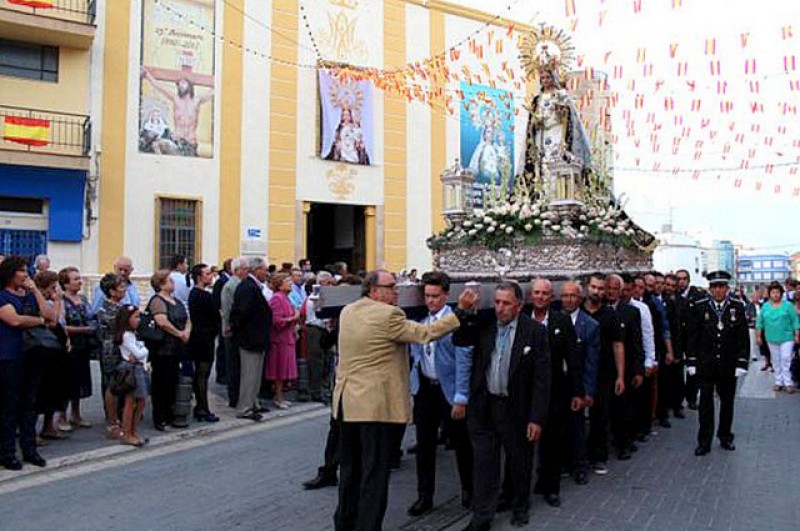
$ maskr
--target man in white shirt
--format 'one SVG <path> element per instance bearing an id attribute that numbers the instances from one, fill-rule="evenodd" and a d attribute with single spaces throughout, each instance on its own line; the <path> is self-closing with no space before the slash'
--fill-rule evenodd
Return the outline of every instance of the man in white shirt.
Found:
<path id="1" fill-rule="evenodd" d="M 188 314 L 188 299 L 190 291 L 189 281 L 187 277 L 188 265 L 188 259 L 183 255 L 178 254 L 172 257 L 169 264 L 170 274 L 170 279 L 172 279 L 175 289 L 172 296 L 181 301 L 186 308 Z"/>

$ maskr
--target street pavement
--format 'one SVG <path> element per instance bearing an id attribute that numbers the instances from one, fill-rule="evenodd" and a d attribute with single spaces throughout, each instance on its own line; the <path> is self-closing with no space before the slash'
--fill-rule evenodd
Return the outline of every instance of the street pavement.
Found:
<path id="1" fill-rule="evenodd" d="M 190 436 L 161 435 L 143 450 L 106 446 L 75 454 L 62 466 L 25 476 L 0 470 L 0 529 L 50 530 L 55 529 L 105 530 L 152 529 L 191 530 L 210 529 L 309 530 L 331 529 L 337 494 L 334 488 L 304 492 L 299 483 L 313 476 L 321 462 L 328 421 L 327 409 L 307 404 L 260 423 L 239 424 Z M 772 394 L 770 374 L 757 371 L 761 363 L 754 363 L 738 394 L 734 427 L 738 451 L 725 453 L 716 444 L 709 455 L 700 459 L 693 455 L 697 424 L 696 413 L 689 411 L 685 420 L 674 419 L 672 429 L 661 429 L 629 462 L 611 461 L 607 477 L 591 476 L 589 486 L 579 486 L 564 478 L 561 508 L 551 508 L 535 495 L 528 529 L 657 530 L 711 530 L 796 529 L 800 516 L 800 466 L 796 460 L 800 429 L 800 395 Z M 415 498 L 414 457 L 405 455 L 401 469 L 392 474 L 385 528 L 408 530 L 457 530 L 466 525 L 469 516 L 457 506 L 458 482 L 452 452 L 439 451 L 436 510 L 417 519 L 408 518 L 405 511 Z M 510 529 L 508 513 L 497 516 L 493 529 Z M 408 429 L 404 446 L 413 444 L 413 429 Z"/>

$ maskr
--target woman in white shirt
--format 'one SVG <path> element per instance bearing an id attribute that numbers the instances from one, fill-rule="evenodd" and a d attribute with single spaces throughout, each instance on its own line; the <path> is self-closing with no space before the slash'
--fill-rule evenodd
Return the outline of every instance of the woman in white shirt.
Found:
<path id="1" fill-rule="evenodd" d="M 138 447 L 145 444 L 146 440 L 137 433 L 137 425 L 144 411 L 150 384 L 148 357 L 149 353 L 145 344 L 137 339 L 136 333 L 140 320 L 140 310 L 133 306 L 126 306 L 119 311 L 115 324 L 114 343 L 119 349 L 122 360 L 118 369 L 123 370 L 133 369 L 136 379 L 136 387 L 125 396 L 122 424 L 123 430 L 122 443 Z"/>

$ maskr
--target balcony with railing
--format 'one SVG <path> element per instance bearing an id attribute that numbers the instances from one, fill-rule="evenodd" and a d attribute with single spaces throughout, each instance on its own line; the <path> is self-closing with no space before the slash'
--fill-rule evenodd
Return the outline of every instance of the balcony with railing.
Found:
<path id="1" fill-rule="evenodd" d="M 82 49 L 90 48 L 95 35 L 96 0 L 0 0 L 0 34 L 4 38 L 57 46 L 64 46 Z"/>
<path id="2" fill-rule="evenodd" d="M 85 115 L 0 105 L 0 163 L 22 164 L 37 166 L 52 166 L 76 169 L 88 169 L 91 144 L 91 119 Z"/>

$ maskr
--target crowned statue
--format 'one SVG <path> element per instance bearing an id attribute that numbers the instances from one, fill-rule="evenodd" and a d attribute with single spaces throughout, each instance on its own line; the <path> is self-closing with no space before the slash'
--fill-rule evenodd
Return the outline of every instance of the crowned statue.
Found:
<path id="1" fill-rule="evenodd" d="M 534 196 L 556 201 L 579 202 L 583 185 L 592 165 L 590 144 L 576 108 L 564 84 L 564 79 L 575 53 L 568 35 L 551 27 L 541 26 L 526 36 L 523 47 L 522 60 L 529 76 L 537 79 L 540 90 L 533 98 L 529 110 L 530 114 L 522 172 L 522 180 Z"/>

